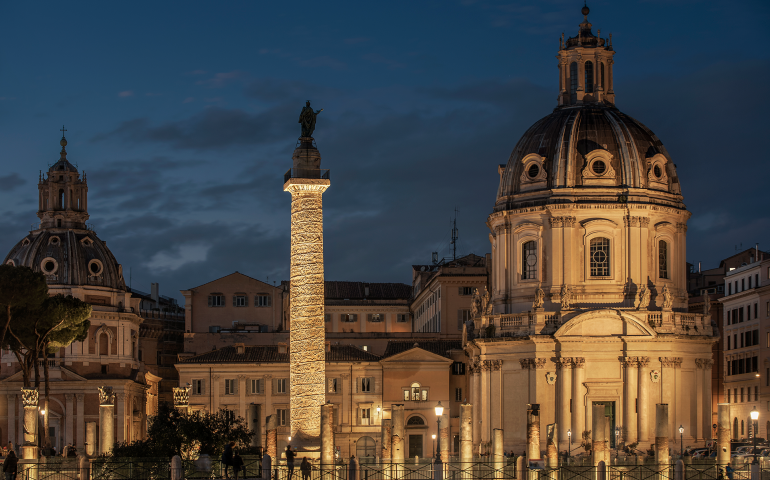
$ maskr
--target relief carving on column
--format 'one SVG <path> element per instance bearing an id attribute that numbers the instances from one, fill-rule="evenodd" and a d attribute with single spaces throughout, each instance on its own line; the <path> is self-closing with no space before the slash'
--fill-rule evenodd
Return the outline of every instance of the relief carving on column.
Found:
<path id="1" fill-rule="evenodd" d="M 23 407 L 37 407 L 38 403 L 39 393 L 37 389 L 33 389 L 21 388 L 22 396 Z"/>
<path id="2" fill-rule="evenodd" d="M 660 357 L 660 362 L 663 367 L 674 368 L 680 368 L 683 360 L 682 357 Z"/>
<path id="3" fill-rule="evenodd" d="M 240 380 L 245 380 L 247 377 L 247 375 L 241 374 L 236 377 Z"/>
<path id="4" fill-rule="evenodd" d="M 710 370 L 715 362 L 711 359 L 695 359 L 695 362 L 698 369 L 705 369 Z"/>
<path id="5" fill-rule="evenodd" d="M 522 369 L 540 369 L 544 368 L 547 361 L 547 359 L 543 358 L 527 358 L 523 359 L 519 359 Z"/>
<path id="6" fill-rule="evenodd" d="M 624 225 L 628 227 L 628 226 L 633 227 L 639 227 L 640 223 L 640 217 L 630 216 L 625 216 L 624 219 Z"/>
<path id="7" fill-rule="evenodd" d="M 554 360 L 557 369 L 562 369 L 572 368 L 573 366 L 573 358 L 571 357 L 559 357 L 561 358 L 557 358 Z"/>
<path id="8" fill-rule="evenodd" d="M 342 373 L 341 376 L 341 378 L 346 380 L 346 379 L 350 378 L 350 373 Z M 272 378 L 272 375 L 268 376 L 265 377 L 267 378 Z"/>
<path id="9" fill-rule="evenodd" d="M 687 225 L 684 223 L 678 223 L 677 222 L 676 227 L 677 232 L 682 233 L 686 233 L 687 231 Z"/>
<path id="10" fill-rule="evenodd" d="M 77 402 L 79 403 L 83 402 L 85 395 L 83 394 L 75 394 Z"/>
<path id="11" fill-rule="evenodd" d="M 189 406 L 189 399 L 190 391 L 189 387 L 174 387 L 173 392 L 174 406 Z"/>
<path id="12" fill-rule="evenodd" d="M 549 220 L 550 226 L 553 228 L 559 228 L 563 227 L 563 217 L 550 217 Z"/>
<path id="13" fill-rule="evenodd" d="M 214 380 L 217 380 L 221 377 L 219 376 L 221 375 L 215 374 L 210 377 Z"/>
<path id="14" fill-rule="evenodd" d="M 649 218 L 647 217 L 640 217 L 640 226 L 643 228 L 647 228 L 649 225 Z"/>
<path id="15" fill-rule="evenodd" d="M 638 358 L 637 356 L 638 364 L 640 368 L 648 366 L 650 361 L 650 357 L 644 356 L 639 356 Z"/>
<path id="16" fill-rule="evenodd" d="M 115 399 L 115 394 L 113 391 L 113 387 L 105 386 L 101 386 L 103 387 L 98 387 L 99 394 L 99 398 L 100 406 L 113 406 Z"/>
<path id="17" fill-rule="evenodd" d="M 492 361 L 492 367 L 493 371 L 499 371 L 501 370 L 503 361 L 501 360 L 496 360 Z"/>
<path id="18" fill-rule="evenodd" d="M 573 368 L 584 368 L 585 366 L 585 358 L 583 357 L 573 357 Z"/>
<path id="19" fill-rule="evenodd" d="M 74 394 L 68 393 L 66 393 L 65 396 L 65 401 L 70 402 L 72 402 L 74 398 Z"/>
<path id="20" fill-rule="evenodd" d="M 630 356 L 628 357 L 619 357 L 620 362 L 623 367 L 637 367 L 637 366 L 639 362 L 639 357 Z"/>
<path id="21" fill-rule="evenodd" d="M 492 370 L 493 362 L 494 361 L 488 360 L 483 360 L 485 361 L 481 362 L 481 367 L 482 371 L 487 372 Z"/>
<path id="22" fill-rule="evenodd" d="M 564 228 L 573 228 L 577 219 L 573 216 L 564 216 L 566 217 L 561 217 Z"/>

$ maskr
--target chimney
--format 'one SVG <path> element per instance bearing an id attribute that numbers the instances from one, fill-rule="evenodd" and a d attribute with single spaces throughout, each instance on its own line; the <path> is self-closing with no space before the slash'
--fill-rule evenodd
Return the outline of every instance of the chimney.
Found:
<path id="1" fill-rule="evenodd" d="M 152 300 L 156 305 L 154 306 L 159 307 L 159 284 L 157 283 L 151 283 L 151 295 L 150 295 Z"/>
<path id="2" fill-rule="evenodd" d="M 698 269 L 698 273 L 701 273 L 701 263 L 699 260 Z"/>

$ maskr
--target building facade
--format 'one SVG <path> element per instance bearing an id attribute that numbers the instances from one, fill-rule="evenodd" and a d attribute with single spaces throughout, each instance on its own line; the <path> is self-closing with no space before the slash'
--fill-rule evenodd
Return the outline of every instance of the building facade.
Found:
<path id="1" fill-rule="evenodd" d="M 712 348 L 718 331 L 709 315 L 688 313 L 686 250 L 687 212 L 675 165 L 662 143 L 647 127 L 616 108 L 613 81 L 614 51 L 610 41 L 593 34 L 586 6 L 578 35 L 562 42 L 558 56 L 560 77 L 559 107 L 531 127 L 517 143 L 506 165 L 500 169 L 500 183 L 493 212 L 488 219 L 491 245 L 490 292 L 474 299 L 475 325 L 466 331 L 465 351 L 469 357 L 470 399 L 474 406 L 474 445 L 489 443 L 493 429 L 503 428 L 505 449 L 521 449 L 526 443 L 526 404 L 539 404 L 541 426 L 557 423 L 559 450 L 568 449 L 568 432 L 578 441 L 592 426 L 592 405 L 604 405 L 613 432 L 619 426 L 618 441 L 648 446 L 654 442 L 656 403 L 669 404 L 669 437 L 679 439 L 678 426 L 683 425 L 685 443 L 701 442 L 711 438 L 711 390 Z"/>

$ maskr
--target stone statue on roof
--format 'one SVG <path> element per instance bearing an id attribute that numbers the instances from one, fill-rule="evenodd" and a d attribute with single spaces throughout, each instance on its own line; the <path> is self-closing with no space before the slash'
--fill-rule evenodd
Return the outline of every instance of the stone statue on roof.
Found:
<path id="1" fill-rule="evenodd" d="M 315 111 L 311 108 L 309 99 L 304 107 L 303 107 L 300 114 L 298 123 L 302 124 L 301 125 L 301 137 L 312 137 L 315 128 L 316 122 L 316 117 L 323 109 Z"/>

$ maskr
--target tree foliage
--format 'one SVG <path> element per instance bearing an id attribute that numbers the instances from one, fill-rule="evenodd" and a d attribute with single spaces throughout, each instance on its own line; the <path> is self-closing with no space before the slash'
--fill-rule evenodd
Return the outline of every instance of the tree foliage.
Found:
<path id="1" fill-rule="evenodd" d="M 0 265 L 0 306 L 5 307 L 5 320 L 0 341 L 0 345 L 5 345 L 7 332 L 13 318 L 12 311 L 18 308 L 33 308 L 41 303 L 47 298 L 48 290 L 44 274 L 34 271 L 27 267 L 7 265 Z"/>
<path id="2" fill-rule="evenodd" d="M 157 415 L 150 417 L 147 439 L 140 441 L 115 445 L 110 456 L 117 457 L 172 457 L 179 454 L 182 459 L 195 459 L 201 454 L 208 454 L 216 458 L 220 457 L 227 442 L 233 441 L 242 448 L 248 445 L 253 434 L 248 428 L 244 418 L 238 417 L 234 419 L 223 409 L 215 413 L 199 412 L 187 413 L 179 411 L 164 403 L 159 405 Z"/>

